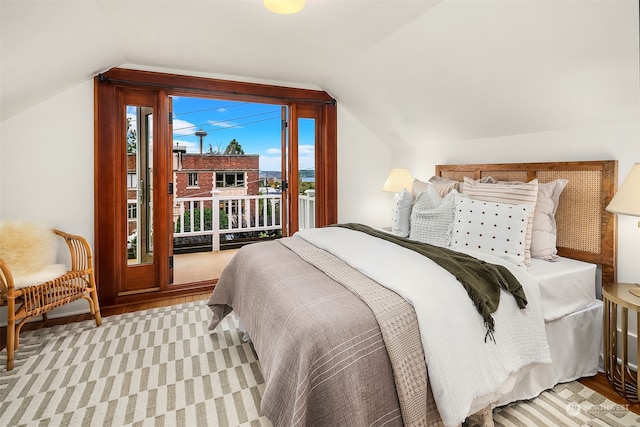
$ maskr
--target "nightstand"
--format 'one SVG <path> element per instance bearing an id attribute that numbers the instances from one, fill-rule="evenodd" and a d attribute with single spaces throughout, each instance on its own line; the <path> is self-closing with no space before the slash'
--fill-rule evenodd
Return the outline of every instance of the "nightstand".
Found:
<path id="1" fill-rule="evenodd" d="M 630 289 L 638 287 L 638 284 L 621 283 L 605 285 L 602 290 L 603 302 L 603 333 L 604 371 L 609 382 L 617 392 L 631 402 L 640 402 L 640 394 L 638 373 L 631 370 L 629 366 L 628 347 L 628 332 L 629 310 L 635 311 L 637 315 L 637 330 L 640 331 L 640 297 L 630 294 Z M 621 341 L 619 344 L 617 331 L 618 323 L 618 307 L 621 308 Z M 638 367 L 638 355 L 640 355 L 640 338 L 637 343 L 637 350 L 635 364 Z"/>

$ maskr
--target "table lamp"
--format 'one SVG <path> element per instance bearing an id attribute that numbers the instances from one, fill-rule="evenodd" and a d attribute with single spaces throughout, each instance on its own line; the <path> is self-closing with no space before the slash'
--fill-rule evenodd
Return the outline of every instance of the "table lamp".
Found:
<path id="1" fill-rule="evenodd" d="M 397 193 L 402 192 L 403 189 L 411 190 L 413 179 L 410 172 L 408 168 L 392 168 L 385 182 L 383 187 L 383 191 L 388 192 L 392 192 Z"/>
<path id="2" fill-rule="evenodd" d="M 620 215 L 626 215 L 640 217 L 640 163 L 635 163 L 619 189 L 605 210 Z M 634 295 L 640 297 L 640 287 L 631 288 L 630 292 Z M 640 226 L 640 221 L 638 225 Z"/>

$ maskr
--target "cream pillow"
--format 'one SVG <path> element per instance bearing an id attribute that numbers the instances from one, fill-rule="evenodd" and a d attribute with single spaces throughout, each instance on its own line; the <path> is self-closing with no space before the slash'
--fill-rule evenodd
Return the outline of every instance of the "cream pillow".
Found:
<path id="1" fill-rule="evenodd" d="M 456 195 L 453 227 L 451 241 L 451 247 L 455 249 L 468 249 L 488 253 L 510 261 L 517 265 L 524 265 L 527 227 L 533 208 L 530 204 L 509 204 L 471 199 L 460 195 Z"/>
<path id="2" fill-rule="evenodd" d="M 440 196 L 444 197 L 454 190 L 457 192 L 460 190 L 460 182 L 453 180 L 436 176 L 432 176 L 429 180 L 430 183 L 434 185 Z"/>
<path id="3" fill-rule="evenodd" d="M 444 197 L 448 194 L 453 190 L 459 191 L 460 182 L 439 177 L 434 176 L 429 179 L 428 183 L 418 179 L 414 179 L 411 192 L 414 200 L 417 200 L 418 196 L 427 189 L 430 185 L 433 186 L 441 197 Z"/>
<path id="4" fill-rule="evenodd" d="M 560 195 L 568 183 L 568 179 L 559 179 L 546 183 L 539 183 L 537 200 L 533 220 L 532 240 L 530 249 L 532 257 L 549 261 L 553 261 L 558 258 L 556 245 L 557 239 L 557 232 L 555 216 L 557 209 Z"/>
<path id="5" fill-rule="evenodd" d="M 451 229 L 454 218 L 454 196 L 459 193 L 454 189 L 442 199 L 434 185 L 430 185 L 425 191 L 420 194 L 413 206 L 411 216 L 410 239 L 443 247 L 449 246 L 450 242 Z"/>
<path id="6" fill-rule="evenodd" d="M 505 185 L 481 183 L 465 177 L 462 186 L 462 194 L 473 199 L 492 202 L 511 204 L 528 204 L 531 208 L 530 213 L 530 217 L 527 223 L 527 228 L 525 246 L 525 265 L 531 266 L 531 254 L 530 250 L 533 231 L 533 213 L 537 202 L 538 186 L 538 180 L 535 179 L 527 183 Z"/>
<path id="7" fill-rule="evenodd" d="M 416 200 L 420 194 L 428 188 L 429 184 L 433 185 L 441 197 L 444 197 L 454 190 L 459 192 L 461 188 L 461 183 L 462 182 L 446 178 L 435 176 L 433 176 L 426 182 L 415 179 L 412 186 L 412 195 L 414 200 Z M 493 183 L 497 182 L 491 177 L 487 176 L 474 181 L 480 183 Z"/>
<path id="8" fill-rule="evenodd" d="M 429 188 L 429 182 L 422 181 L 416 178 L 413 182 L 412 185 L 411 193 L 414 200 L 417 200 L 420 194 L 425 191 Z"/>

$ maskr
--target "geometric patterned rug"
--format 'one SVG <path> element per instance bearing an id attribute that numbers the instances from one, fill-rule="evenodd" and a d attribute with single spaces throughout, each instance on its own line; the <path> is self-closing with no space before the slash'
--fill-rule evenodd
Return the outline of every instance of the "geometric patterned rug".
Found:
<path id="1" fill-rule="evenodd" d="M 626 405 L 618 405 L 578 382 L 572 382 L 557 385 L 551 390 L 545 391 L 533 400 L 516 402 L 493 410 L 493 415 L 495 426 L 505 427 L 528 426 L 574 426 L 609 427 L 640 426 L 640 416 L 628 410 Z"/>
<path id="2" fill-rule="evenodd" d="M 0 426 L 35 426 L 40 425 L 63 426 L 270 426 L 269 421 L 259 415 L 259 409 L 264 383 L 257 358 L 250 344 L 242 343 L 236 316 L 229 316 L 213 334 L 207 329 L 210 311 L 203 300 L 179 305 L 105 317 L 100 327 L 88 321 L 23 332 L 13 371 L 6 372 L 6 352 L 2 350 L 0 384 Z"/>
<path id="3" fill-rule="evenodd" d="M 255 427 L 272 425 L 259 411 L 264 382 L 259 363 L 251 345 L 242 341 L 242 333 L 237 329 L 238 321 L 232 312 L 213 333 L 207 330 L 210 312 L 205 300 L 106 317 L 101 327 L 96 327 L 94 320 L 23 332 L 13 371 L 6 372 L 6 351 L 0 352 L 0 426 L 217 426 L 224 427 L 247 426 Z M 571 382 L 545 392 L 535 399 L 494 409 L 495 426 L 623 426 L 640 425 L 640 418 L 577 382 Z"/>

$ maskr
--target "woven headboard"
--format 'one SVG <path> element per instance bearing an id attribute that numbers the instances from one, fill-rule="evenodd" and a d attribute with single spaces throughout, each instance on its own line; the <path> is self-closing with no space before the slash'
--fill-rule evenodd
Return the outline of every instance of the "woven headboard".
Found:
<path id="1" fill-rule="evenodd" d="M 600 265 L 602 274 L 602 284 L 616 283 L 616 216 L 604 210 L 617 189 L 617 160 L 604 161 L 523 163 L 497 164 L 437 165 L 435 174 L 444 178 L 462 181 L 465 176 L 474 179 L 490 176 L 498 180 L 527 182 L 535 178 L 543 183 L 562 178 L 570 181 L 561 195 L 556 215 L 557 229 L 557 245 L 559 255 Z"/>

